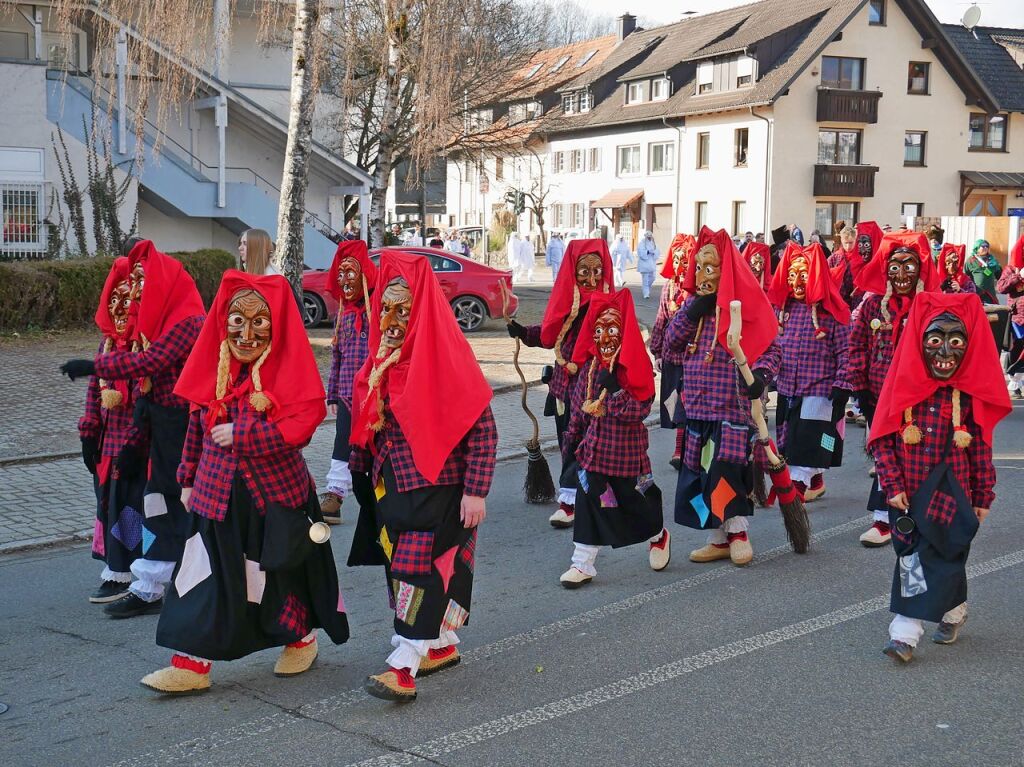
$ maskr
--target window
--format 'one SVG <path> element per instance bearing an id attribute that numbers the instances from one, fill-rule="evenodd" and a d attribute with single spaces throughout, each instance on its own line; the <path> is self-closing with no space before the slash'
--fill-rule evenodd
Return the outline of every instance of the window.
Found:
<path id="1" fill-rule="evenodd" d="M 859 204 L 852 202 L 816 202 L 814 228 L 822 232 L 834 232 L 834 223 L 839 220 L 848 221 L 857 221 L 859 217 Z"/>
<path id="2" fill-rule="evenodd" d="M 710 143 L 710 132 L 700 132 L 697 138 L 697 169 L 705 169 L 709 168 Z"/>
<path id="3" fill-rule="evenodd" d="M 560 228 L 565 226 L 565 205 L 558 203 L 552 205 L 551 210 L 552 220 L 551 222 L 553 227 Z"/>
<path id="4" fill-rule="evenodd" d="M 30 252 L 37 255 L 46 248 L 46 228 L 43 222 L 44 215 L 42 207 L 44 200 L 42 183 L 0 183 L 0 204 L 2 204 L 2 234 L 0 234 L 0 252 L 7 254 L 14 254 Z"/>
<path id="5" fill-rule="evenodd" d="M 530 79 L 537 74 L 538 71 L 542 68 L 542 64 L 538 63 L 531 68 L 526 75 L 524 79 Z"/>
<path id="6" fill-rule="evenodd" d="M 629 83 L 627 87 L 627 104 L 639 103 L 644 101 L 644 92 L 643 83 L 639 82 L 634 83 Z"/>
<path id="7" fill-rule="evenodd" d="M 702 94 L 711 92 L 712 88 L 714 67 L 713 62 L 705 61 L 699 64 L 697 70 L 697 93 Z"/>
<path id="8" fill-rule="evenodd" d="M 431 263 L 432 271 L 437 272 L 461 272 L 462 268 L 459 262 L 452 259 L 434 255 L 429 256 Z"/>
<path id="9" fill-rule="evenodd" d="M 584 211 L 584 205 L 577 203 L 575 203 L 570 206 L 570 219 L 571 217 L 570 226 L 573 228 L 580 229 L 583 227 Z"/>
<path id="10" fill-rule="evenodd" d="M 864 59 L 830 56 L 822 56 L 821 86 L 831 88 L 853 90 L 861 90 L 863 86 Z"/>
<path id="11" fill-rule="evenodd" d="M 504 162 L 503 157 L 499 156 L 495 158 L 495 179 L 500 180 L 504 178 Z"/>
<path id="12" fill-rule="evenodd" d="M 707 224 L 708 203 L 705 201 L 700 201 L 695 203 L 695 225 L 694 230 L 699 232 L 701 228 Z"/>
<path id="13" fill-rule="evenodd" d="M 734 163 L 736 167 L 747 167 L 747 160 L 749 133 L 748 128 L 739 128 L 734 131 Z"/>
<path id="14" fill-rule="evenodd" d="M 583 172 L 583 150 L 572 150 L 567 154 L 569 155 L 568 168 L 568 173 L 579 173 Z"/>
<path id="15" fill-rule="evenodd" d="M 569 60 L 570 56 L 568 55 L 564 55 L 551 67 L 550 72 L 556 72 Z"/>
<path id="16" fill-rule="evenodd" d="M 969 120 L 969 151 L 1006 151 L 1006 127 L 1007 121 L 1005 115 L 994 115 L 971 113 Z"/>
<path id="17" fill-rule="evenodd" d="M 914 166 L 923 167 L 925 164 L 925 146 L 926 132 L 918 131 L 908 131 L 905 133 L 904 166 Z"/>
<path id="18" fill-rule="evenodd" d="M 907 94 L 926 95 L 929 93 L 929 64 L 926 62 L 909 62 L 908 71 L 908 79 Z"/>
<path id="19" fill-rule="evenodd" d="M 27 60 L 29 57 L 29 34 L 11 31 L 0 31 L 0 57 L 6 58 Z"/>
<path id="20" fill-rule="evenodd" d="M 562 99 L 562 106 L 564 114 L 572 114 L 575 110 L 576 97 L 575 94 L 563 94 Z"/>
<path id="21" fill-rule="evenodd" d="M 746 201 L 734 201 L 732 204 L 732 233 L 739 234 L 745 231 L 744 227 L 745 211 Z"/>
<path id="22" fill-rule="evenodd" d="M 818 164 L 843 165 L 856 165 L 860 163 L 860 132 L 855 130 L 819 130 L 818 159 Z"/>
<path id="23" fill-rule="evenodd" d="M 587 165 L 586 169 L 591 172 L 597 172 L 601 170 L 601 149 L 595 147 L 587 150 Z"/>
<path id="24" fill-rule="evenodd" d="M 618 147 L 618 175 L 628 175 L 639 174 L 641 171 L 640 145 L 631 145 L 627 146 Z"/>
<path id="25" fill-rule="evenodd" d="M 526 120 L 526 104 L 510 104 L 508 114 L 509 124 L 513 125 L 522 122 Z"/>
<path id="26" fill-rule="evenodd" d="M 529 102 L 525 105 L 526 115 L 527 119 L 533 119 L 541 114 L 543 110 L 541 105 L 539 102 L 533 101 L 534 102 Z"/>
<path id="27" fill-rule="evenodd" d="M 753 70 L 754 60 L 748 56 L 741 56 L 737 61 L 736 68 L 737 66 L 736 87 L 741 88 L 753 85 Z"/>
<path id="28" fill-rule="evenodd" d="M 649 145 L 649 172 L 654 173 L 669 172 L 674 170 L 674 144 L 667 142 L 665 143 L 653 143 Z"/>
<path id="29" fill-rule="evenodd" d="M 596 50 L 591 50 L 582 56 L 576 65 L 577 68 L 581 68 L 587 64 L 590 60 L 597 52 Z"/>
<path id="30" fill-rule="evenodd" d="M 901 216 L 904 218 L 911 217 L 915 218 L 923 216 L 923 203 L 902 203 L 901 210 Z"/>
<path id="31" fill-rule="evenodd" d="M 885 26 L 885 0 L 870 0 L 868 8 L 869 25 Z"/>
<path id="32" fill-rule="evenodd" d="M 670 80 L 663 78 L 653 80 L 651 97 L 652 101 L 666 100 L 670 94 Z"/>
<path id="33" fill-rule="evenodd" d="M 588 91 L 584 91 L 579 94 L 579 112 L 586 112 L 590 111 L 592 104 L 592 94 Z"/>
<path id="34" fill-rule="evenodd" d="M 565 164 L 565 152 L 552 152 L 551 160 L 552 173 L 560 173 L 564 172 Z"/>

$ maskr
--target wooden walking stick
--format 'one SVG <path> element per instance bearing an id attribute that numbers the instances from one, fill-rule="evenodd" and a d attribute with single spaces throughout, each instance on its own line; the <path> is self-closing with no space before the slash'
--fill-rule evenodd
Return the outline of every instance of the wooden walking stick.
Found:
<path id="1" fill-rule="evenodd" d="M 551 503 L 556 497 L 556 491 L 550 469 L 540 447 L 539 432 L 539 421 L 527 405 L 527 381 L 519 363 L 521 340 L 516 337 L 513 364 L 521 382 L 521 406 L 532 423 L 533 429 L 531 437 L 525 444 L 528 455 L 527 473 L 524 483 L 524 495 L 526 503 L 537 504 Z M 500 281 L 503 305 L 503 316 L 507 324 L 511 322 L 509 312 L 510 290 L 504 281 Z"/>
<path id="2" fill-rule="evenodd" d="M 788 538 L 794 551 L 802 554 L 808 551 L 810 544 L 810 524 L 804 504 L 793 484 L 784 458 L 778 454 L 777 448 L 770 437 L 761 399 L 751 400 L 752 417 L 758 433 L 758 444 L 764 451 L 772 481 L 773 491 L 778 500 Z M 740 343 L 742 326 L 742 310 L 740 301 L 734 300 L 730 302 L 730 324 L 727 333 L 727 345 L 737 367 L 748 387 L 755 381 Z"/>

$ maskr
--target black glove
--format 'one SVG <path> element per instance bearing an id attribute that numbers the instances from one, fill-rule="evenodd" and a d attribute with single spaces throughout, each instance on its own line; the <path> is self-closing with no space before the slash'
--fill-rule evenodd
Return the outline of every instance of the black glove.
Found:
<path id="1" fill-rule="evenodd" d="M 128 444 L 123 447 L 118 455 L 116 466 L 121 476 L 128 478 L 137 476 L 145 467 L 147 456 L 146 452 L 141 445 L 134 445 Z"/>
<path id="2" fill-rule="evenodd" d="M 832 422 L 836 423 L 845 417 L 846 406 L 852 394 L 850 391 L 843 388 L 833 386 L 829 398 L 832 403 Z"/>
<path id="3" fill-rule="evenodd" d="M 717 294 L 697 295 L 685 309 L 686 315 L 690 320 L 695 321 L 704 316 L 713 314 L 717 300 Z"/>
<path id="4" fill-rule="evenodd" d="M 744 389 L 749 400 L 759 399 L 765 391 L 766 385 L 766 377 L 764 373 L 757 370 L 752 371 L 753 381 L 749 386 L 740 374 L 740 382 Z"/>
<path id="5" fill-rule="evenodd" d="M 867 389 L 856 391 L 859 408 L 869 423 L 873 420 L 876 404 L 872 392 Z"/>
<path id="6" fill-rule="evenodd" d="M 524 339 L 526 335 L 526 328 L 513 319 L 508 322 L 507 327 L 508 335 L 512 338 Z"/>
<path id="7" fill-rule="evenodd" d="M 60 372 L 73 381 L 78 378 L 92 376 L 96 373 L 94 360 L 89 359 L 72 359 L 60 366 Z"/>
<path id="8" fill-rule="evenodd" d="M 81 452 L 83 461 L 86 467 L 91 474 L 95 475 L 97 470 L 97 463 L 99 456 L 99 443 L 97 439 L 93 437 L 83 437 L 81 440 Z"/>
<path id="9" fill-rule="evenodd" d="M 597 376 L 597 383 L 599 387 L 605 389 L 610 396 L 622 389 L 616 374 L 612 371 L 608 370 L 604 370 Z"/>

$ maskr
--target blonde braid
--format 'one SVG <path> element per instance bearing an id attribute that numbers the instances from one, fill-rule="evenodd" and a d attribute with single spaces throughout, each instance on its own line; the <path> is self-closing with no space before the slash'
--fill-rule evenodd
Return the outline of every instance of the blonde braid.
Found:
<path id="1" fill-rule="evenodd" d="M 891 282 L 887 281 L 886 286 L 886 290 L 883 295 L 880 312 L 885 322 L 891 325 L 892 318 L 888 308 L 888 303 L 892 296 L 893 291 Z"/>
<path id="2" fill-rule="evenodd" d="M 364 408 L 371 392 L 378 392 L 376 411 L 377 418 L 370 428 L 375 432 L 379 432 L 384 426 L 384 400 L 379 394 L 379 387 L 384 374 L 388 369 L 398 361 L 401 353 L 401 348 L 396 348 L 380 364 L 373 366 L 368 378 L 368 391 L 367 396 L 363 403 Z M 384 345 L 382 340 L 381 349 Z"/>
<path id="3" fill-rule="evenodd" d="M 956 446 L 961 449 L 965 449 L 971 444 L 972 436 L 967 428 L 962 423 L 961 398 L 961 393 L 959 389 L 954 388 L 952 394 L 952 416 L 954 432 L 953 433 L 953 441 Z"/>
<path id="4" fill-rule="evenodd" d="M 720 315 L 720 308 L 716 302 L 714 321 L 714 330 L 712 340 L 708 350 L 705 355 L 704 362 L 706 364 L 711 364 L 714 359 L 714 352 L 719 333 Z"/>
<path id="5" fill-rule="evenodd" d="M 923 435 L 919 427 L 913 421 L 912 408 L 906 408 L 903 415 L 904 423 L 899 431 L 903 441 L 906 445 L 917 445 L 921 442 Z"/>
<path id="6" fill-rule="evenodd" d="M 230 375 L 230 364 L 231 358 L 229 342 L 226 338 L 221 343 L 219 353 L 215 397 L 217 399 L 223 399 L 226 393 Z"/>
<path id="7" fill-rule="evenodd" d="M 581 300 L 581 294 L 578 286 L 574 285 L 573 302 L 571 310 L 564 323 L 556 339 L 554 347 L 556 362 L 558 365 L 564 367 L 570 375 L 575 375 L 578 371 L 578 367 L 575 363 L 566 361 L 562 355 L 561 348 L 564 339 L 575 320 L 579 312 Z"/>
<path id="8" fill-rule="evenodd" d="M 103 379 L 98 379 L 98 383 L 100 390 L 100 403 L 102 408 L 107 409 L 113 409 L 119 407 L 123 404 L 123 396 L 119 390 L 109 388 L 109 382 Z M 102 353 L 107 354 L 113 350 L 114 342 L 112 338 L 106 337 L 104 343 Z"/>
<path id="9" fill-rule="evenodd" d="M 152 389 L 152 380 L 150 376 L 146 376 L 140 380 L 140 391 L 144 394 L 148 394 Z M 144 334 L 140 333 L 139 335 L 142 342 L 141 345 L 141 350 L 146 351 L 150 348 L 151 342 L 146 338 Z"/>
<path id="10" fill-rule="evenodd" d="M 253 365 L 250 375 L 255 390 L 250 394 L 249 401 L 251 407 L 258 412 L 264 412 L 269 409 L 272 403 L 269 397 L 263 391 L 260 369 L 270 354 L 272 347 L 272 343 L 270 343 L 262 354 Z"/>
<path id="11" fill-rule="evenodd" d="M 815 332 L 815 340 L 823 340 L 826 336 L 825 331 L 820 327 L 817 313 L 818 303 L 811 304 L 811 314 L 812 322 Z"/>

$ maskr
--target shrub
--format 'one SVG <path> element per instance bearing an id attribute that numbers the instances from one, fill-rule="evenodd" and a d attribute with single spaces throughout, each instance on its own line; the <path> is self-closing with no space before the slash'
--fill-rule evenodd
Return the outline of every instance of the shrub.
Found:
<path id="1" fill-rule="evenodd" d="M 89 327 L 95 314 L 100 294 L 113 260 L 105 255 L 96 257 L 66 260 L 0 263 L 0 331 L 9 332 L 33 327 L 49 329 Z M 196 252 L 173 254 L 183 265 L 196 282 L 205 304 L 209 307 L 224 271 L 235 266 L 235 258 L 228 252 L 217 249 L 205 249 Z"/>

